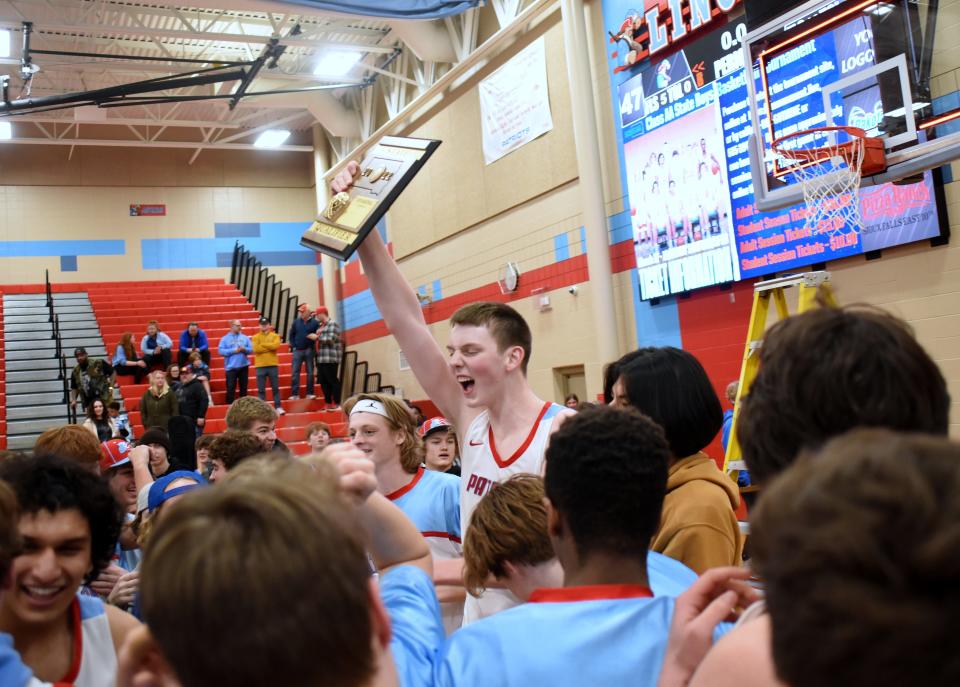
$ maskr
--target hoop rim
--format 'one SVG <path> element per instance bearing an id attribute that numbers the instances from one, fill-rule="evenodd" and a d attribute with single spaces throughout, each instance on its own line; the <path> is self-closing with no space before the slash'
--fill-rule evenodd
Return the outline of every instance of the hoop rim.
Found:
<path id="1" fill-rule="evenodd" d="M 848 164 L 854 155 L 853 150 L 857 142 L 849 141 L 831 146 L 822 146 L 811 148 L 801 148 L 785 150 L 780 148 L 781 143 L 789 139 L 815 133 L 831 131 L 842 131 L 863 141 L 868 138 L 866 131 L 858 127 L 839 125 L 812 128 L 796 131 L 778 138 L 772 142 L 771 147 L 776 153 L 785 157 L 798 158 L 810 163 L 819 161 L 820 159 L 832 157 L 832 153 L 842 154 Z"/>

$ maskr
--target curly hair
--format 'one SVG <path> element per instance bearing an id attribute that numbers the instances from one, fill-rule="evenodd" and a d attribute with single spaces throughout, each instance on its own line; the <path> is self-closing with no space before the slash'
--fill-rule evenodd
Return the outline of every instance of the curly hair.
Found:
<path id="1" fill-rule="evenodd" d="M 22 543 L 17 525 L 19 517 L 19 510 L 16 497 L 13 491 L 7 484 L 0 482 L 0 579 L 5 579 L 13 560 L 20 552 Z"/>
<path id="2" fill-rule="evenodd" d="M 554 507 L 566 520 L 580 556 L 584 557 L 594 552 L 613 552 L 620 556 L 633 555 L 644 561 L 650 542 L 660 523 L 661 510 L 666 490 L 670 450 L 662 429 L 649 418 L 630 408 L 606 407 L 589 408 L 567 419 L 552 436 L 545 455 L 546 468 L 544 480 L 545 493 Z"/>
<path id="3" fill-rule="evenodd" d="M 463 541 L 464 575 L 465 588 L 476 597 L 484 591 L 486 580 L 491 573 L 497 580 L 506 576 L 504 564 L 508 562 L 517 565 L 539 565 L 556 557 L 548 533 L 543 481 L 538 475 L 517 474 L 500 484 L 485 495 L 475 508 Z"/>
<path id="4" fill-rule="evenodd" d="M 424 453 L 423 442 L 418 433 L 415 422 L 403 401 L 399 397 L 378 393 L 362 393 L 349 398 L 343 405 L 343 409 L 348 417 L 355 404 L 361 400 L 372 400 L 381 403 L 390 417 L 385 419 L 391 431 L 403 433 L 404 440 L 400 447 L 400 461 L 403 468 L 408 474 L 416 474 L 422 462 Z"/>
<path id="5" fill-rule="evenodd" d="M 752 480 L 761 483 L 770 480 L 789 465 L 802 450 L 815 450 L 829 439 L 859 426 L 946 435 L 951 402 L 946 383 L 936 364 L 916 340 L 911 329 L 904 321 L 879 309 L 863 305 L 840 308 L 819 308 L 780 321 L 766 333 L 759 354 L 759 370 L 741 403 L 736 432 Z"/>
<path id="6" fill-rule="evenodd" d="M 263 447 L 259 439 L 248 432 L 235 429 L 229 429 L 215 437 L 208 447 L 208 456 L 210 460 L 218 460 L 222 462 L 226 470 L 230 471 L 249 457 L 263 453 Z"/>
<path id="7" fill-rule="evenodd" d="M 21 514 L 34 514 L 44 510 L 52 513 L 74 509 L 78 510 L 88 522 L 91 535 L 91 555 L 92 569 L 85 579 L 85 584 L 93 580 L 110 564 L 120 534 L 124 516 L 105 481 L 73 461 L 50 455 L 39 455 L 35 457 L 23 456 L 0 463 L 0 480 L 7 482 L 16 494 Z"/>
<path id="8" fill-rule="evenodd" d="M 751 518 L 752 563 L 766 586 L 766 602 L 771 621 L 773 658 L 778 676 L 793 687 L 845 687 L 849 685 L 892 687 L 922 683 L 926 687 L 951 687 L 960 684 L 960 656 L 954 646 L 960 627 L 960 445 L 942 438 L 863 428 L 828 442 L 817 455 L 804 454 L 769 487 Z"/>

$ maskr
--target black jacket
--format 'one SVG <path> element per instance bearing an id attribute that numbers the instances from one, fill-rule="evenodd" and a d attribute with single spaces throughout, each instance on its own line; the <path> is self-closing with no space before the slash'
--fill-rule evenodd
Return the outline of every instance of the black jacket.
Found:
<path id="1" fill-rule="evenodd" d="M 180 414 L 196 419 L 205 417 L 208 407 L 208 397 L 205 389 L 202 383 L 199 379 L 195 378 L 183 384 L 175 391 L 179 402 L 179 408 Z"/>

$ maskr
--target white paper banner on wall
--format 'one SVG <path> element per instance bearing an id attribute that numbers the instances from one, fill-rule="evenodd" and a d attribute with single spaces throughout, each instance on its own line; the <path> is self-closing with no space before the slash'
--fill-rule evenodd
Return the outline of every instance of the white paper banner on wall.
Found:
<path id="1" fill-rule="evenodd" d="M 544 40 L 542 36 L 479 84 L 480 109 L 483 134 L 483 149 L 485 161 L 488 165 L 551 130 L 553 126 L 549 102 Z"/>

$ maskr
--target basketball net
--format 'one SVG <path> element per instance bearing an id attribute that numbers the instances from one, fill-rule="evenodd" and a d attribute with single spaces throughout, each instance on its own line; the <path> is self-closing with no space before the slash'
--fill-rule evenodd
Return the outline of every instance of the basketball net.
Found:
<path id="1" fill-rule="evenodd" d="M 805 226 L 814 235 L 836 236 L 847 231 L 860 232 L 862 225 L 859 194 L 862 162 L 864 158 L 864 138 L 853 136 L 848 142 L 820 147 L 815 151 L 808 149 L 780 149 L 783 170 L 793 174 L 802 187 L 807 210 Z"/>

